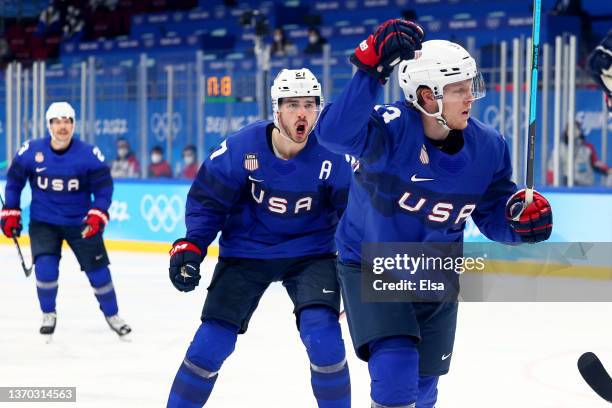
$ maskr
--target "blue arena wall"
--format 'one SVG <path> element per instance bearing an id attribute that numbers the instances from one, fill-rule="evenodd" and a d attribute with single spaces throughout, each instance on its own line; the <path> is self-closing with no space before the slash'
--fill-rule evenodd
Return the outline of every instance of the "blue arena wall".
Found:
<path id="1" fill-rule="evenodd" d="M 150 244 L 163 243 L 169 248 L 171 243 L 185 234 L 184 216 L 185 200 L 190 186 L 188 182 L 169 181 L 165 182 L 116 181 L 112 205 L 110 211 L 111 220 L 105 232 L 105 239 L 112 241 L 139 242 Z M 582 188 L 580 189 L 547 189 L 542 191 L 550 201 L 554 212 L 554 226 L 551 242 L 612 242 L 612 194 L 607 190 L 595 188 Z M 465 237 L 467 242 L 481 242 L 486 240 L 470 220 L 466 228 Z M 29 220 L 29 209 L 31 198 L 29 186 L 22 192 L 22 205 L 25 233 Z M 114 247 L 128 250 L 135 249 L 131 245 Z M 0 190 L 4 192 L 5 181 L 0 179 Z M 150 249 L 158 248 L 154 244 Z"/>

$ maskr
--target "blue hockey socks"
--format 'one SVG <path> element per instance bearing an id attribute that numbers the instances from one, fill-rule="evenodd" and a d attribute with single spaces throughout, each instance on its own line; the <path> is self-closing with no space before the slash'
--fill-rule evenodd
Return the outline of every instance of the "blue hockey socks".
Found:
<path id="1" fill-rule="evenodd" d="M 234 350 L 239 328 L 232 324 L 216 320 L 206 320 L 199 327 L 172 384 L 167 406 L 169 408 L 191 408 L 202 407 L 208 399 L 218 376 L 218 372 L 225 360 Z"/>
<path id="2" fill-rule="evenodd" d="M 350 379 L 343 340 L 337 314 L 330 307 L 319 306 L 307 308 L 301 311 L 299 317 L 299 324 L 300 336 L 306 348 L 311 364 L 311 384 L 319 408 L 348 408 L 351 404 L 351 394 Z"/>
<path id="3" fill-rule="evenodd" d="M 419 390 L 417 402 L 417 408 L 433 408 L 437 400 L 437 387 L 439 376 L 421 376 L 419 379 Z"/>
<path id="4" fill-rule="evenodd" d="M 43 313 L 50 313 L 56 311 L 56 300 L 58 289 L 59 261 L 59 257 L 55 255 L 40 255 L 36 257 L 35 264 L 35 270 L 37 293 L 41 309 Z"/>
<path id="5" fill-rule="evenodd" d="M 116 315 L 118 312 L 118 308 L 116 296 L 109 269 L 108 266 L 85 272 L 89 280 L 104 316 L 108 317 Z"/>
<path id="6" fill-rule="evenodd" d="M 371 389 L 372 407 L 384 407 L 415 408 L 419 390 L 419 374 L 418 351 L 413 341 L 408 337 L 388 337 L 371 342 L 369 346 L 371 355 L 368 364 L 371 380 Z"/>

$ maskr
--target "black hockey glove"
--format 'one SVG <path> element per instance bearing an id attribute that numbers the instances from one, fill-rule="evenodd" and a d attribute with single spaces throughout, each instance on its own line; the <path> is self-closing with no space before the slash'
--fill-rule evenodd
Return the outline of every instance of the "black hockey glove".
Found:
<path id="1" fill-rule="evenodd" d="M 172 283 L 179 291 L 186 292 L 193 291 L 198 284 L 201 278 L 199 268 L 201 263 L 205 256 L 197 245 L 185 238 L 175 240 L 172 248 L 169 253 L 171 257 L 170 259 L 169 276 Z"/>
<path id="2" fill-rule="evenodd" d="M 609 113 L 612 113 L 612 31 L 610 31 L 604 39 L 593 51 L 588 58 L 587 64 L 592 77 L 598 84 L 606 94 L 606 100 Z"/>
<path id="3" fill-rule="evenodd" d="M 415 55 L 415 51 L 421 49 L 421 43 L 424 37 L 424 31 L 422 27 L 410 21 L 401 19 L 392 19 L 386 21 L 377 28 L 376 32 L 360 43 L 350 57 L 350 61 L 360 69 L 379 80 L 383 85 L 387 80 L 392 71 L 394 66 L 402 60 L 408 60 L 413 59 Z"/>

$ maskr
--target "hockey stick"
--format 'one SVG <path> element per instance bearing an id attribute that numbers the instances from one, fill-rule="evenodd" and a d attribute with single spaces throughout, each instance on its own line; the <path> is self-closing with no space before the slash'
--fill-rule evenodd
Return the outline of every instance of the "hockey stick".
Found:
<path id="1" fill-rule="evenodd" d="M 17 239 L 14 234 L 15 230 L 13 230 L 13 234 L 12 239 L 14 243 L 16 246 L 17 250 L 21 263 L 24 272 L 26 277 L 30 276 L 32 271 L 33 265 L 29 267 L 26 266 L 22 252 L 19 244 Z M 5 205 L 4 201 L 1 195 L 0 196 L 0 202 L 3 208 Z"/>
<path id="2" fill-rule="evenodd" d="M 533 200 L 534 174 L 533 174 L 535 150 L 536 128 L 537 99 L 538 81 L 539 47 L 540 49 L 540 26 L 541 0 L 534 0 L 533 9 L 532 39 L 531 66 L 530 97 L 530 108 L 527 152 L 526 175 L 525 205 L 529 205 Z"/>
<path id="3" fill-rule="evenodd" d="M 516 214 L 512 219 L 518 221 L 523 212 L 533 201 L 534 174 L 533 173 L 535 154 L 536 124 L 537 103 L 538 75 L 539 50 L 540 44 L 540 26 L 541 0 L 534 0 L 533 9 L 532 37 L 531 66 L 531 77 L 529 93 L 530 93 L 529 105 L 530 109 L 529 116 L 528 142 L 527 147 L 525 191 L 525 200 L 522 204 L 522 208 Z"/>
<path id="4" fill-rule="evenodd" d="M 578 360 L 578 368 L 582 376 L 589 386 L 601 397 L 608 402 L 612 402 L 612 380 L 598 357 L 593 352 L 585 352 Z"/>

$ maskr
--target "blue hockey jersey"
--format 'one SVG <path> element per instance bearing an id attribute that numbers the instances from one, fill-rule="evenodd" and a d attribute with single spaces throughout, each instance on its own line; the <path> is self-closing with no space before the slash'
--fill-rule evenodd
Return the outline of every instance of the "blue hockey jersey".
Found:
<path id="1" fill-rule="evenodd" d="M 310 137 L 305 148 L 289 161 L 277 158 L 271 150 L 268 141 L 268 133 L 273 125 L 271 121 L 258 121 L 226 139 L 220 146 L 202 165 L 188 195 L 186 207 L 187 238 L 195 241 L 204 250 L 215 238 L 218 231 L 222 232 L 220 240 L 220 256 L 229 257 L 271 259 L 330 253 L 335 252 L 334 235 L 338 220 L 345 208 L 350 179 L 352 174 L 350 165 L 345 156 L 332 153 L 320 146 L 315 137 Z"/>
<path id="2" fill-rule="evenodd" d="M 19 208 L 21 191 L 28 179 L 32 190 L 32 200 L 29 217 L 34 220 L 59 225 L 75 226 L 82 224 L 85 216 L 90 208 L 96 208 L 107 211 L 110 206 L 113 189 L 113 182 L 110 174 L 110 170 L 98 148 L 74 138 L 66 150 L 57 153 L 51 147 L 51 137 L 41 139 L 26 141 L 17 153 L 12 162 L 7 175 L 6 192 L 6 205 L 10 208 Z"/>
<path id="3" fill-rule="evenodd" d="M 315 132 L 320 143 L 334 152 L 348 154 L 359 158 L 359 168 L 352 183 L 347 208 L 338 228 L 337 241 L 340 259 L 344 262 L 361 262 L 361 242 L 462 242 L 465 223 L 470 215 L 480 230 L 491 240 L 506 242 L 519 242 L 519 238 L 506 222 L 504 214 L 506 201 L 517 189 L 511 178 L 512 171 L 508 149 L 503 137 L 492 128 L 472 118 L 463 132 L 463 147 L 453 155 L 439 149 L 425 136 L 420 115 L 403 100 L 390 105 L 375 106 L 383 87 L 376 80 L 359 70 L 334 104 L 328 105 L 322 113 Z"/>

